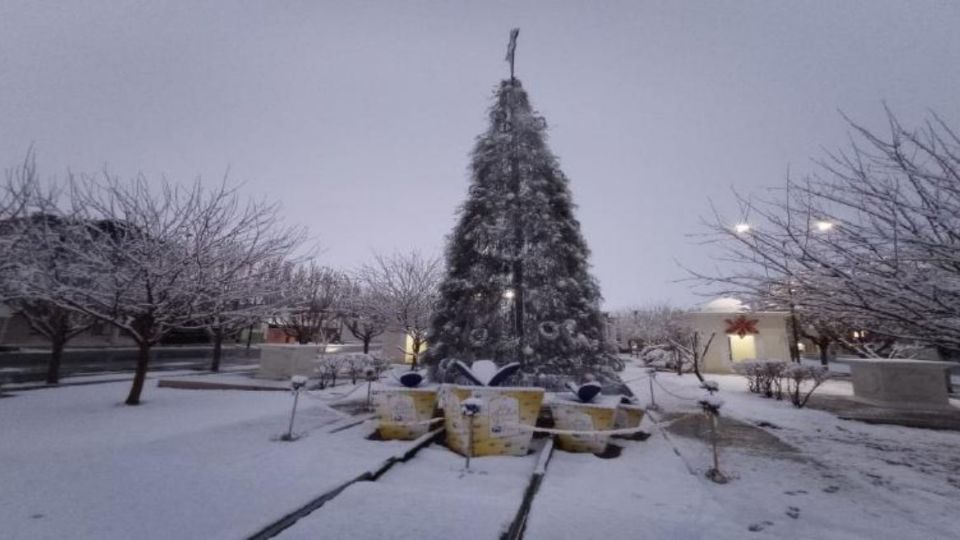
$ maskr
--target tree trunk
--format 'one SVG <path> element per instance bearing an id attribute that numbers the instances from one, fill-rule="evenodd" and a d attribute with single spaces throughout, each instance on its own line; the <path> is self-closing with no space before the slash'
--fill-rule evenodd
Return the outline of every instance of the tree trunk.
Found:
<path id="1" fill-rule="evenodd" d="M 823 341 L 817 342 L 817 344 L 819 351 L 820 362 L 822 366 L 828 366 L 829 360 L 829 340 L 825 340 Z"/>
<path id="2" fill-rule="evenodd" d="M 61 364 L 63 351 L 65 347 L 66 340 L 59 336 L 51 338 L 51 354 L 49 359 L 46 377 L 46 384 L 58 384 L 59 382 Z"/>
<path id="3" fill-rule="evenodd" d="M 790 317 L 789 315 L 791 330 L 791 340 L 789 348 L 789 353 L 791 357 L 791 361 L 795 363 L 800 363 L 800 353 L 798 343 L 799 343 L 800 333 L 794 304 L 791 301 L 790 308 Z"/>
<path id="4" fill-rule="evenodd" d="M 139 348 L 135 375 L 130 392 L 125 402 L 126 405 L 138 405 L 140 402 L 140 397 L 143 387 L 148 367 L 151 345 L 146 342 L 138 343 Z"/>
<path id="5" fill-rule="evenodd" d="M 219 330 L 217 330 L 212 333 L 213 345 L 213 355 L 210 370 L 214 373 L 219 371 L 222 355 L 222 345 L 224 337 L 223 332 Z"/>
<path id="6" fill-rule="evenodd" d="M 421 342 L 419 338 L 414 338 L 412 343 L 411 360 L 411 371 L 417 370 L 419 353 L 421 345 Z"/>
<path id="7" fill-rule="evenodd" d="M 363 339 L 363 353 L 368 355 L 369 351 L 369 346 L 372 339 L 372 337 L 368 336 Z"/>

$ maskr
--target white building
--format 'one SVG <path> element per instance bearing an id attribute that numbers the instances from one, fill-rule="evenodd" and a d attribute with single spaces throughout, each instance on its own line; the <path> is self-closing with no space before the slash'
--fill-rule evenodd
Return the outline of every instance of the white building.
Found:
<path id="1" fill-rule="evenodd" d="M 773 359 L 790 361 L 788 329 L 789 314 L 785 312 L 768 312 L 752 311 L 739 300 L 732 298 L 719 298 L 702 306 L 699 310 L 690 312 L 686 316 L 688 322 L 701 336 L 700 342 L 702 347 L 713 334 L 710 347 L 703 359 L 703 371 L 711 373 L 731 373 L 735 363 L 755 359 Z"/>

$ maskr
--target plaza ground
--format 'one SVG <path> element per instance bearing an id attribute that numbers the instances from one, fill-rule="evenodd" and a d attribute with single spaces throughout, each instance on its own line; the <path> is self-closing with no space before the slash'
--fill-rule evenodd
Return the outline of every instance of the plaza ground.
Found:
<path id="1" fill-rule="evenodd" d="M 347 385 L 313 398 L 302 398 L 295 429 L 302 437 L 293 443 L 277 440 L 286 429 L 291 397 L 287 392 L 184 390 L 147 386 L 141 407 L 123 407 L 127 383 L 109 383 L 16 392 L 0 401 L 0 520 L 3 538 L 244 538 L 322 494 L 353 479 L 409 447 L 409 442 L 369 440 L 371 422 L 335 431 L 351 422 L 346 414 L 327 405 L 331 395 L 347 391 Z M 694 376 L 659 373 L 655 393 L 661 412 L 644 424 L 651 435 L 646 441 L 617 441 L 624 451 L 613 459 L 554 451 L 526 522 L 525 538 L 872 538 L 960 538 L 956 520 L 960 495 L 960 433 L 864 424 L 750 394 L 738 376 L 716 376 L 724 400 L 720 467 L 732 480 L 721 486 L 703 477 L 712 462 L 696 400 L 701 394 Z M 357 482 L 282 533 L 280 538 L 498 538 L 515 518 L 538 455 L 474 459 L 467 473 L 461 457 L 434 443 L 373 481 Z M 644 404 L 650 399 L 643 368 L 630 364 L 623 374 Z M 832 380 L 821 390 L 824 394 L 848 395 L 850 383 Z M 218 375 L 217 381 L 241 375 Z"/>

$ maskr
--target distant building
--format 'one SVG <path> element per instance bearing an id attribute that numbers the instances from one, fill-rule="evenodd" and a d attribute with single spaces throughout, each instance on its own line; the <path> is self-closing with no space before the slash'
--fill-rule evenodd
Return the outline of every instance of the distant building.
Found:
<path id="1" fill-rule="evenodd" d="M 50 348 L 50 342 L 46 337 L 33 330 L 24 316 L 20 314 L 10 312 L 9 307 L 0 303 L 0 346 L 23 348 Z M 130 347 L 135 345 L 134 341 L 113 325 L 100 321 L 95 321 L 90 328 L 71 339 L 68 344 L 69 347 Z M 3 315 L 6 309 L 7 316 Z"/>
<path id="2" fill-rule="evenodd" d="M 685 318 L 690 326 L 700 333 L 702 345 L 714 334 L 710 347 L 703 359 L 703 371 L 713 373 L 731 373 L 736 363 L 748 360 L 761 359 L 790 360 L 788 323 L 790 314 L 784 312 L 762 311 L 752 311 L 739 300 L 732 298 L 719 298 L 704 305 L 698 310 L 687 313 Z"/>
<path id="3" fill-rule="evenodd" d="M 393 363 L 400 363 L 411 364 L 413 357 L 413 338 L 402 330 L 389 330 L 380 336 L 379 340 L 382 344 L 382 349 L 381 353 L 384 359 Z M 425 343 L 420 346 L 419 358 L 422 358 L 427 349 L 427 344 Z"/>

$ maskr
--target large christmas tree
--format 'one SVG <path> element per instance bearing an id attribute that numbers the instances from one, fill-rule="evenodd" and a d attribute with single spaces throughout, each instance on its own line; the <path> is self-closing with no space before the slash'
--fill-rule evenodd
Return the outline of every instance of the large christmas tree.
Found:
<path id="1" fill-rule="evenodd" d="M 472 178 L 467 200 L 459 211 L 459 222 L 448 240 L 445 275 L 428 337 L 430 348 L 426 360 L 439 380 L 453 380 L 452 360 L 493 359 L 499 364 L 515 361 L 521 363 L 524 383 L 552 386 L 591 374 L 608 381 L 612 375 L 604 345 L 599 286 L 588 270 L 588 249 L 574 215 L 568 181 L 546 143 L 546 121 L 534 111 L 519 80 L 512 77 L 501 82 L 489 113 L 490 127 L 479 137 L 472 154 Z"/>

